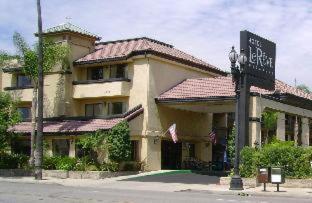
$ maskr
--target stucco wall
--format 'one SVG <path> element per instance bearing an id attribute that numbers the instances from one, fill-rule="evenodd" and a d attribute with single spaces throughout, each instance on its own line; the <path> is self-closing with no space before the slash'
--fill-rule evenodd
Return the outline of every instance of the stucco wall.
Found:
<path id="1" fill-rule="evenodd" d="M 155 98 L 165 91 L 171 88 L 187 78 L 194 78 L 211 77 L 212 75 L 208 73 L 199 70 L 195 70 L 185 66 L 167 62 L 168 61 L 162 60 L 162 61 L 155 58 L 150 58 L 148 64 L 149 62 L 149 71 L 148 94 L 148 115 L 150 115 L 148 118 L 148 131 L 163 131 L 168 126 L 163 126 L 161 122 L 162 118 L 160 118 L 160 110 L 155 102 Z"/>

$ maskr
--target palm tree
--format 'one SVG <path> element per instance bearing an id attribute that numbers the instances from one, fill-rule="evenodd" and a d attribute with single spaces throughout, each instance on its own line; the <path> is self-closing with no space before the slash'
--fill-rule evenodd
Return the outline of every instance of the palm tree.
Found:
<path id="1" fill-rule="evenodd" d="M 40 1 L 41 0 L 37 0 L 38 25 L 38 42 L 39 40 L 38 47 L 38 112 L 37 131 L 35 153 L 35 179 L 40 180 L 42 180 L 42 170 L 43 148 L 43 87 L 44 83 L 43 72 L 43 50 L 42 29 L 41 7 Z"/>

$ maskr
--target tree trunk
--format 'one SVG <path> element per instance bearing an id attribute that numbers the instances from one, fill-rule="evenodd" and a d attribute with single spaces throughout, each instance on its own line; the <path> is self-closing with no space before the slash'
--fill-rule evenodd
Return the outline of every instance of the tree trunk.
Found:
<path id="1" fill-rule="evenodd" d="M 34 84 L 33 95 L 32 100 L 31 117 L 32 128 L 31 135 L 31 150 L 29 163 L 31 167 L 34 167 L 34 154 L 35 148 L 36 130 L 36 124 L 37 106 L 37 94 L 38 88 L 36 84 Z"/>
<path id="2" fill-rule="evenodd" d="M 38 23 L 38 36 L 39 40 L 38 53 L 38 111 L 37 132 L 36 140 L 35 159 L 35 179 L 38 180 L 42 180 L 42 170 L 43 148 L 43 89 L 44 85 L 43 72 L 43 52 L 42 31 L 42 26 L 41 9 L 40 0 L 37 0 Z"/>

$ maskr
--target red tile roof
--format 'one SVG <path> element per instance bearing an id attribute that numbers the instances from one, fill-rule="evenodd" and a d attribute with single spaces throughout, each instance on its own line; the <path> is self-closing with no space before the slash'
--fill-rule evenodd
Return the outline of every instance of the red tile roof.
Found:
<path id="1" fill-rule="evenodd" d="M 155 40 L 148 38 L 144 37 L 142 38 L 137 38 L 124 40 L 104 42 L 98 43 L 94 52 L 87 55 L 75 61 L 75 64 L 86 64 L 116 60 L 124 60 L 136 55 L 152 54 L 168 59 L 199 68 L 204 70 L 209 71 L 215 72 L 222 75 L 225 75 L 225 72 L 212 65 L 179 50 L 168 44 Z"/>
<path id="2" fill-rule="evenodd" d="M 234 86 L 231 75 L 226 77 L 206 78 L 192 79 L 188 79 L 183 81 L 179 84 L 170 89 L 162 94 L 156 99 L 160 101 L 162 100 L 195 99 L 199 99 L 221 97 L 235 97 Z M 312 94 L 308 94 L 279 80 L 276 80 L 275 91 L 269 91 L 255 87 L 251 86 L 251 92 L 258 93 L 265 95 L 271 95 L 275 93 L 284 94 L 289 94 L 300 97 L 306 99 L 312 100 Z"/>
<path id="3" fill-rule="evenodd" d="M 79 120 L 75 120 L 53 121 L 48 121 L 44 122 L 43 132 L 48 134 L 51 133 L 78 133 L 91 132 L 99 130 L 106 130 L 112 128 L 123 120 L 130 121 L 142 113 L 143 109 L 141 105 L 129 111 L 121 116 L 123 117 L 108 119 L 101 119 Z M 32 129 L 31 122 L 22 122 L 10 128 L 9 131 L 16 133 L 30 133 Z"/>

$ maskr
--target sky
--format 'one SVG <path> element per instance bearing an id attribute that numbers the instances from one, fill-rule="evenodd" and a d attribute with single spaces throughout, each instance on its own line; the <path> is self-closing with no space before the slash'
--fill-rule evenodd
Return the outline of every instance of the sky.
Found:
<path id="1" fill-rule="evenodd" d="M 312 88 L 312 0 L 205 0 L 101 0 L 41 0 L 44 29 L 67 22 L 70 17 L 70 22 L 102 37 L 102 41 L 115 40 L 144 36 L 156 39 L 173 45 L 177 48 L 203 60 L 224 70 L 229 71 L 230 63 L 228 59 L 228 54 L 232 45 L 239 48 L 239 31 L 248 30 L 272 41 L 277 44 L 276 72 L 277 78 L 291 85 L 300 84 L 305 84 Z M 0 0 L 0 50 L 6 50 L 14 54 L 15 50 L 12 41 L 12 36 L 15 30 L 25 37 L 29 44 L 33 44 L 36 40 L 33 34 L 37 28 L 36 0 Z"/>

